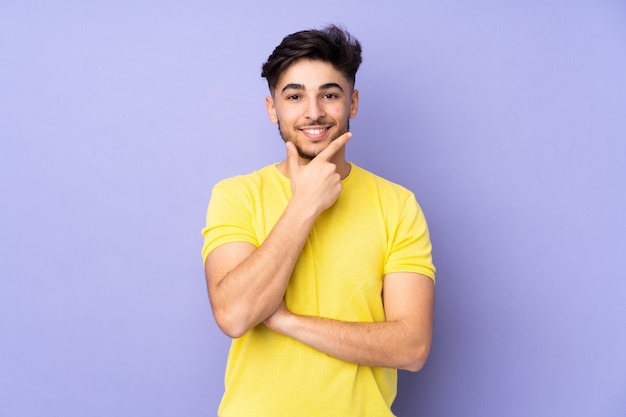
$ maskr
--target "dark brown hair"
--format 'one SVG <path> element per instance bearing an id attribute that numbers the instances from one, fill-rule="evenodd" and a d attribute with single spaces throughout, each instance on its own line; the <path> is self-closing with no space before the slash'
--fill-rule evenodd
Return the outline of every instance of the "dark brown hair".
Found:
<path id="1" fill-rule="evenodd" d="M 320 30 L 307 30 L 294 33 L 285 37 L 268 58 L 267 62 L 263 63 L 261 76 L 267 79 L 270 92 L 274 90 L 280 76 L 291 64 L 300 59 L 307 59 L 318 60 L 331 63 L 338 71 L 342 72 L 348 81 L 354 86 L 356 73 L 362 61 L 360 43 L 345 30 L 334 25 L 330 25 Z"/>

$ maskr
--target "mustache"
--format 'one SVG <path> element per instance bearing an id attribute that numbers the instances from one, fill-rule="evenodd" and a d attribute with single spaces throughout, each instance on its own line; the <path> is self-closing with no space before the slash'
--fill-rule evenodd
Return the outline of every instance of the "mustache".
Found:
<path id="1" fill-rule="evenodd" d="M 328 120 L 321 118 L 314 121 L 309 122 L 305 124 L 297 125 L 296 128 L 308 127 L 315 126 L 330 126 L 334 125 L 334 123 Z"/>

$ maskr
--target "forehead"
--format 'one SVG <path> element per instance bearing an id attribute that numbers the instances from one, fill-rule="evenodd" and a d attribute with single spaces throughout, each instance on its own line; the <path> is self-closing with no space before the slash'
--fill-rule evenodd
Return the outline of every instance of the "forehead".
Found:
<path id="1" fill-rule="evenodd" d="M 335 68 L 331 63 L 319 60 L 301 59 L 291 64 L 280 76 L 276 85 L 276 92 L 282 91 L 283 87 L 289 84 L 298 84 L 302 85 L 307 89 L 316 89 L 324 84 L 335 83 L 340 85 L 347 90 L 349 84 L 343 73 Z"/>

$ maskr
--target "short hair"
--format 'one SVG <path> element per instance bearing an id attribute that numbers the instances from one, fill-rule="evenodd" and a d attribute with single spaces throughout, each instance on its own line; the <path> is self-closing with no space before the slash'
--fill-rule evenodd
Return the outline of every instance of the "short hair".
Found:
<path id="1" fill-rule="evenodd" d="M 262 66 L 261 76 L 267 79 L 269 89 L 272 93 L 275 88 L 282 73 L 293 63 L 301 59 L 309 59 L 323 61 L 332 64 L 334 68 L 343 73 L 347 80 L 354 86 L 357 71 L 362 61 L 361 54 L 362 50 L 359 41 L 344 29 L 339 28 L 335 25 L 329 25 L 320 30 L 315 29 L 300 31 L 287 36 L 280 43 Z"/>

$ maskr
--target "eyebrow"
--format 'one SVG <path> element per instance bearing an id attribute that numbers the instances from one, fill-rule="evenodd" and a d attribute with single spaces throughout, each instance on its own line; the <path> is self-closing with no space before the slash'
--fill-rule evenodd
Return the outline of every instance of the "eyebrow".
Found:
<path id="1" fill-rule="evenodd" d="M 286 90 L 292 89 L 297 90 L 305 90 L 305 86 L 303 84 L 291 83 L 285 86 L 282 90 L 283 94 Z M 328 83 L 324 84 L 319 87 L 319 91 L 328 90 L 326 89 L 336 88 L 343 92 L 343 88 L 337 83 Z"/>

